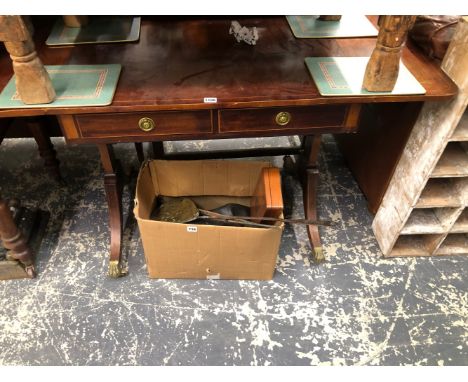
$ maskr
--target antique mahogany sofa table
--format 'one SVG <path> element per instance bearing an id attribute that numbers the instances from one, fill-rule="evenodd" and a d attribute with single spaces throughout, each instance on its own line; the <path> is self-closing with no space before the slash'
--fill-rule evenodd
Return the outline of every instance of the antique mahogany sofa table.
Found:
<path id="1" fill-rule="evenodd" d="M 239 43 L 229 34 L 230 18 L 171 18 L 155 17 L 142 19 L 140 41 L 135 43 L 86 45 L 62 48 L 49 48 L 44 45 L 52 24 L 45 19 L 42 25 L 35 25 L 34 38 L 38 54 L 45 65 L 82 64 L 104 64 L 121 63 L 122 72 L 111 106 L 91 107 L 7 109 L 0 110 L 0 118 L 43 115 L 56 115 L 68 144 L 96 144 L 100 152 L 110 216 L 111 240 L 109 274 L 115 277 L 122 275 L 121 258 L 122 212 L 112 144 L 120 142 L 153 142 L 156 154 L 163 156 L 162 141 L 169 140 L 211 139 L 300 135 L 303 145 L 296 151 L 304 192 L 305 216 L 311 219 L 316 218 L 316 188 L 318 177 L 317 161 L 322 133 L 349 133 L 358 129 L 361 104 L 378 102 L 409 102 L 436 101 L 450 98 L 456 94 L 457 87 L 435 64 L 427 61 L 421 53 L 410 47 L 403 48 L 402 60 L 427 91 L 425 95 L 392 96 L 388 95 L 322 97 L 319 93 L 304 63 L 304 57 L 343 56 L 369 56 L 375 46 L 375 38 L 345 39 L 295 39 L 284 17 L 262 17 L 237 19 L 242 25 L 257 26 L 260 38 L 255 46 Z M 12 69 L 7 55 L 0 57 L 0 88 L 4 87 L 12 75 Z M 319 258 L 323 255 L 317 226 L 309 226 L 308 231 L 315 257 Z M 277 155 L 276 149 L 263 149 L 253 153 L 247 150 L 243 155 L 247 157 L 254 154 Z"/>

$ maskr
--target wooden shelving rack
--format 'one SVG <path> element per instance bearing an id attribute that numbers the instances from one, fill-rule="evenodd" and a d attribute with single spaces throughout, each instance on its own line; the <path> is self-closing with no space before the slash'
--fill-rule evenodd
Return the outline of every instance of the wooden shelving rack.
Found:
<path id="1" fill-rule="evenodd" d="M 459 93 L 454 100 L 440 103 L 426 103 L 422 109 L 393 175 L 382 202 L 373 222 L 373 231 L 385 257 L 468 254 L 468 60 L 468 18 L 464 17 L 459 24 L 441 67 L 459 87 Z"/>

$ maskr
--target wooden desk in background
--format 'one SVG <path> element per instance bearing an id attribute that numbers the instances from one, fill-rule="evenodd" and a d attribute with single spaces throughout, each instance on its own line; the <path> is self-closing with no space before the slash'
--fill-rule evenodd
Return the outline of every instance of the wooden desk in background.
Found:
<path id="1" fill-rule="evenodd" d="M 44 44 L 52 23 L 42 18 L 43 25 L 35 24 L 36 30 L 34 37 L 38 53 L 45 65 L 121 63 L 123 68 L 112 105 L 102 107 L 42 108 L 0 110 L 0 117 L 44 115 L 57 115 L 68 144 L 96 144 L 99 148 L 105 173 L 104 178 L 110 213 L 111 239 L 111 276 L 119 276 L 122 228 L 122 216 L 112 144 L 119 142 L 156 142 L 156 151 L 163 154 L 162 141 L 169 140 L 212 139 L 298 135 L 302 137 L 302 145 L 297 151 L 304 193 L 305 216 L 311 219 L 316 218 L 316 186 L 318 178 L 317 161 L 322 133 L 349 133 L 358 129 L 361 106 L 368 103 L 418 102 L 448 99 L 457 93 L 457 87 L 436 65 L 427 61 L 422 54 L 405 47 L 401 59 L 428 92 L 424 95 L 390 96 L 386 95 L 321 97 L 304 63 L 304 58 L 311 56 L 369 56 L 375 46 L 375 38 L 345 39 L 295 39 L 284 17 L 258 17 L 238 20 L 242 25 L 257 26 L 260 37 L 255 47 L 238 42 L 229 34 L 230 18 L 170 18 L 156 17 L 142 19 L 141 36 L 139 43 L 89 45 L 61 48 L 46 48 Z M 4 87 L 13 73 L 7 56 L 0 59 L 0 88 Z M 309 236 L 316 256 L 320 256 L 322 251 L 317 226 L 308 226 Z M 273 148 L 246 152 L 244 156 L 278 154 Z M 203 102 L 206 97 L 217 98 L 215 103 Z"/>

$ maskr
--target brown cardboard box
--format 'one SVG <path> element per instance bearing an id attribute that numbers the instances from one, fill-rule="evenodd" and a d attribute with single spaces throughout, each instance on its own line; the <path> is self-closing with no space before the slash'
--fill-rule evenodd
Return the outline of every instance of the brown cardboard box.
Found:
<path id="1" fill-rule="evenodd" d="M 141 168 L 137 183 L 135 206 L 134 212 L 139 225 L 149 276 L 153 278 L 233 279 L 245 279 L 268 280 L 273 278 L 283 228 L 283 224 L 278 223 L 270 228 L 253 228 L 171 223 L 149 220 L 157 195 L 174 196 L 191 196 L 202 207 L 211 209 L 230 202 L 240 203 L 249 206 L 262 168 L 271 166 L 268 162 L 213 160 L 191 161 L 173 161 L 153 160 L 145 163 Z"/>

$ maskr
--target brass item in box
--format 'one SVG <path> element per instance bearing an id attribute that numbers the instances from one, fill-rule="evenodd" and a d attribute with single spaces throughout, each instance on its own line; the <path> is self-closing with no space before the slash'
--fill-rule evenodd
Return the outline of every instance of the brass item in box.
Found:
<path id="1" fill-rule="evenodd" d="M 227 223 L 240 224 L 246 226 L 261 227 L 266 228 L 270 228 L 273 226 L 255 222 L 259 217 L 243 216 L 248 212 L 242 210 L 246 207 L 233 204 L 228 204 L 213 211 L 206 210 L 199 208 L 190 198 L 184 197 L 176 197 L 158 196 L 156 205 L 151 214 L 150 219 L 158 221 L 177 223 L 184 223 L 195 222 L 192 224 L 203 224 L 197 219 L 206 220 L 223 221 Z M 328 221 L 301 219 L 287 219 L 263 216 L 262 220 L 273 222 L 281 222 L 295 224 L 318 225 L 333 225 Z M 230 211 L 237 213 L 241 212 L 241 215 L 226 215 L 215 211 L 221 212 Z"/>
<path id="2" fill-rule="evenodd" d="M 158 205 L 152 214 L 151 219 L 161 221 L 179 223 L 185 223 L 193 221 L 199 217 L 199 211 L 195 203 L 191 199 L 182 197 L 170 197 L 160 196 L 158 199 Z"/>

